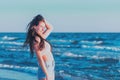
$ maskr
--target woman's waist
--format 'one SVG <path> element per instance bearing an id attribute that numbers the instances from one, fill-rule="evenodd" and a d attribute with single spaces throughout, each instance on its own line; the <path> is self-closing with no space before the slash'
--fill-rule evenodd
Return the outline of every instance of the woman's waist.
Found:
<path id="1" fill-rule="evenodd" d="M 49 61 L 54 60 L 54 58 L 52 54 L 53 53 L 48 52 L 50 53 L 45 53 L 41 54 L 44 61 Z"/>
<path id="2" fill-rule="evenodd" d="M 51 61 L 46 61 L 44 62 L 47 69 L 48 70 L 54 70 L 55 66 L 55 61 L 53 60 Z M 41 68 L 40 64 L 38 62 L 38 67 Z"/>

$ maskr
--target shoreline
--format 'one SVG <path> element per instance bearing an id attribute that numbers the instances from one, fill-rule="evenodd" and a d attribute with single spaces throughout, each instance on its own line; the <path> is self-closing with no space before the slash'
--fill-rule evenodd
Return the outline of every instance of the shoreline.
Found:
<path id="1" fill-rule="evenodd" d="M 1 72 L 0 76 L 0 80 L 37 80 L 37 77 L 35 76 L 30 75 L 30 74 L 16 71 L 5 69 L 0 69 L 0 74 Z"/>

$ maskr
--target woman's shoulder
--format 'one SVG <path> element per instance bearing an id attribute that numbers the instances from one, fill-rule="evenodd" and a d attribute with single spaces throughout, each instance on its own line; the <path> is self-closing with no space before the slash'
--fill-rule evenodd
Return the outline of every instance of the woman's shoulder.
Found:
<path id="1" fill-rule="evenodd" d="M 40 43 L 41 41 L 40 37 L 36 36 L 35 39 L 37 43 Z"/>
<path id="2" fill-rule="evenodd" d="M 37 35 L 35 38 L 35 41 L 33 41 L 33 48 L 36 50 L 40 49 L 39 48 L 39 44 L 41 41 L 41 40 Z"/>

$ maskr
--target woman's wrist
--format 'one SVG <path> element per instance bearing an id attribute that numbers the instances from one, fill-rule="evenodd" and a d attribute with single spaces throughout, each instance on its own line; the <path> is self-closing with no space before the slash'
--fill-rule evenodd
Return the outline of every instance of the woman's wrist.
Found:
<path id="1" fill-rule="evenodd" d="M 52 26 L 48 21 L 44 20 L 44 22 L 46 26 L 47 29 L 52 29 Z"/>

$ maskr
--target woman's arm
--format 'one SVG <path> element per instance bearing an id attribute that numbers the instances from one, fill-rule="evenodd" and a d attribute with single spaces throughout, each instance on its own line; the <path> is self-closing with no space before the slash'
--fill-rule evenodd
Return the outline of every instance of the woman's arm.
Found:
<path id="1" fill-rule="evenodd" d="M 52 31 L 53 30 L 53 26 L 50 24 L 45 20 L 44 21 L 46 28 L 45 32 L 44 30 L 42 37 L 43 36 L 44 39 L 46 39 Z"/>
<path id="2" fill-rule="evenodd" d="M 38 37 L 36 37 L 36 40 L 39 42 L 34 44 L 34 49 L 38 59 L 38 61 L 41 67 L 47 78 L 48 78 L 48 73 L 44 62 L 42 57 L 41 52 L 39 48 L 40 38 Z"/>

